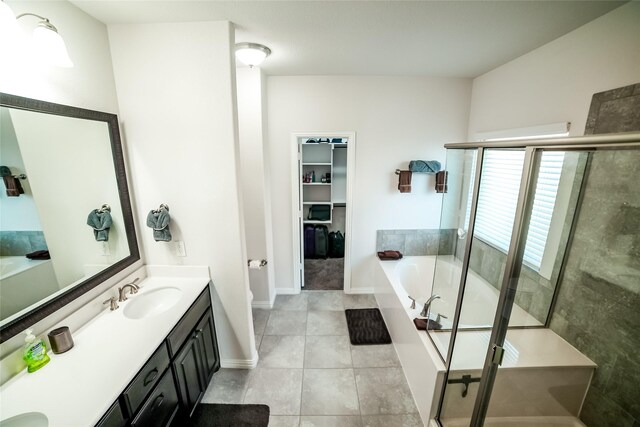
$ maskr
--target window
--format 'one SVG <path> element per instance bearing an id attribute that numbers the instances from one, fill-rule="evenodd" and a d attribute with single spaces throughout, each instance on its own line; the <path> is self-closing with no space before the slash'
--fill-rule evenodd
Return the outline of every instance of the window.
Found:
<path id="1" fill-rule="evenodd" d="M 524 150 L 486 149 L 484 153 L 482 176 L 474 229 L 474 236 L 504 252 L 508 252 L 517 203 L 524 159 Z M 524 254 L 524 263 L 538 272 L 542 264 L 556 200 L 564 159 L 564 152 L 544 151 L 542 155 Z M 465 225 L 467 225 L 470 217 L 471 200 L 473 188 L 469 188 Z M 474 156 L 471 171 L 473 177 L 475 173 L 476 159 Z"/>

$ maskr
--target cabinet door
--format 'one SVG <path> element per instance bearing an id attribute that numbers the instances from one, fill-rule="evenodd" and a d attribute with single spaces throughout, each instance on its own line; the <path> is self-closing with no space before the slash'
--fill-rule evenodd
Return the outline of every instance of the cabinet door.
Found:
<path id="1" fill-rule="evenodd" d="M 142 408 L 131 424 L 132 427 L 158 427 L 170 425 L 178 409 L 178 398 L 171 371 L 167 370 L 162 377 L 158 384 L 154 389 L 143 405 Z"/>
<path id="2" fill-rule="evenodd" d="M 200 343 L 200 348 L 202 353 L 203 369 L 203 378 L 205 381 L 205 389 L 213 374 L 219 367 L 219 356 L 213 318 L 211 311 L 209 309 L 196 327 L 196 338 Z"/>
<path id="3" fill-rule="evenodd" d="M 180 395 L 181 403 L 187 414 L 190 416 L 203 395 L 207 385 L 203 376 L 204 371 L 202 357 L 201 342 L 195 337 L 187 341 L 173 363 Z"/>
<path id="4" fill-rule="evenodd" d="M 100 421 L 96 425 L 96 427 L 123 427 L 126 423 L 120 404 L 116 401 L 110 408 Z"/>

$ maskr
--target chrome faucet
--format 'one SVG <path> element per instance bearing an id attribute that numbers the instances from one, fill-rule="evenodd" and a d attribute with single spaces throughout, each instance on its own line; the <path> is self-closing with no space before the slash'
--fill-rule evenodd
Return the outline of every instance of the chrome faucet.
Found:
<path id="1" fill-rule="evenodd" d="M 407 297 L 412 301 L 410 308 L 412 309 L 415 309 L 416 307 L 416 300 L 410 296 Z"/>
<path id="2" fill-rule="evenodd" d="M 438 296 L 440 295 L 434 294 L 425 302 L 422 312 L 420 314 L 421 317 L 427 317 L 430 305 L 435 299 L 439 299 L 442 297 Z"/>
<path id="3" fill-rule="evenodd" d="M 118 290 L 119 294 L 119 298 L 118 300 L 119 302 L 123 302 L 127 300 L 126 291 L 128 289 L 130 289 L 130 293 L 134 294 L 138 292 L 139 288 L 140 287 L 136 285 L 136 283 L 139 279 L 140 278 L 135 278 L 132 283 L 128 283 L 124 285 L 120 288 Z"/>

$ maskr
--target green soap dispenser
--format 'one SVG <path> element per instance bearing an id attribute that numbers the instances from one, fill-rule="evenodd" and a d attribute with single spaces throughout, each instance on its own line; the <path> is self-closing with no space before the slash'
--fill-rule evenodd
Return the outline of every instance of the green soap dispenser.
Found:
<path id="1" fill-rule="evenodd" d="M 31 329 L 28 329 L 24 332 L 26 333 L 25 342 L 23 353 L 23 358 L 27 365 L 27 369 L 29 373 L 34 372 L 47 364 L 50 360 L 50 358 L 47 354 L 46 345 L 43 339 L 39 339 L 33 334 Z"/>

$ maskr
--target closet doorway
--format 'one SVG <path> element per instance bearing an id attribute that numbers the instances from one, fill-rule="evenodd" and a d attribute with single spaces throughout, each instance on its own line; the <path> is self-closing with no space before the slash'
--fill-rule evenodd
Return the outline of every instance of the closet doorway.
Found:
<path id="1" fill-rule="evenodd" d="M 292 133 L 293 185 L 293 223 L 294 282 L 296 290 L 343 290 L 350 294 L 350 261 L 353 175 L 355 170 L 355 132 L 322 132 Z"/>

